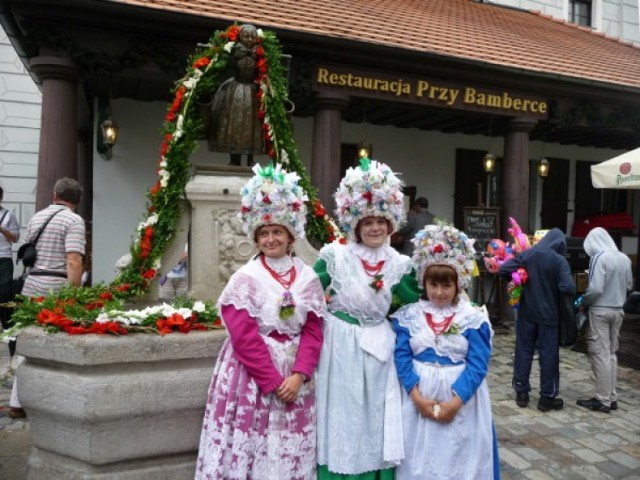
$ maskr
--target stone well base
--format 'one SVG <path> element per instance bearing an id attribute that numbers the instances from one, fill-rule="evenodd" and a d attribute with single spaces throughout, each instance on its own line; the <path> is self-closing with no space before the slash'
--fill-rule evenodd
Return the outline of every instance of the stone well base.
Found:
<path id="1" fill-rule="evenodd" d="M 18 369 L 18 396 L 28 415 L 34 447 L 28 462 L 28 479 L 73 479 L 171 480 L 190 479 L 194 477 L 196 456 L 208 387 L 216 358 L 226 336 L 226 331 L 175 333 L 164 336 L 137 334 L 119 337 L 92 335 L 71 336 L 61 333 L 49 334 L 35 327 L 20 333 L 17 352 L 27 358 Z"/>

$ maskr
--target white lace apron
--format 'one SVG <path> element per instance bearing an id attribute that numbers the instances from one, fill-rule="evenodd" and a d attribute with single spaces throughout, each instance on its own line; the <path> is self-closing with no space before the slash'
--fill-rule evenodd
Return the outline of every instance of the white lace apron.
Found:
<path id="1" fill-rule="evenodd" d="M 325 318 L 324 341 L 318 369 L 318 463 L 327 466 L 330 472 L 345 474 L 357 474 L 396 466 L 403 457 L 401 422 L 401 392 L 393 358 L 395 335 L 386 317 L 391 303 L 391 287 L 397 284 L 403 275 L 411 271 L 409 259 L 387 246 L 376 249 L 369 249 L 357 244 L 342 245 L 335 243 L 324 247 L 319 256 L 326 262 L 331 281 L 330 289 L 335 292 L 330 301 L 329 310 L 343 312 L 358 320 L 359 325 L 351 324 L 330 314 Z M 373 281 L 363 270 L 361 258 L 373 264 L 386 260 L 382 271 L 384 286 L 378 293 L 368 285 Z"/>
<path id="2" fill-rule="evenodd" d="M 405 459 L 396 470 L 396 480 L 422 480 L 426 478 L 436 478 L 440 480 L 476 479 L 481 480 L 493 479 L 493 429 L 490 398 L 486 380 L 478 388 L 475 394 L 460 410 L 449 425 L 422 418 L 407 392 L 403 392 L 402 414 L 405 451 Z M 485 313 L 461 299 L 458 305 L 441 308 L 434 307 L 428 302 L 423 301 L 404 307 L 393 315 L 411 334 L 410 344 L 414 355 L 432 347 L 439 356 L 447 357 L 456 362 L 464 361 L 468 350 L 468 340 L 461 334 L 468 329 L 476 329 L 489 321 Z M 421 362 L 414 359 L 413 366 L 420 379 L 418 385 L 421 395 L 441 402 L 452 399 L 451 387 L 464 370 L 465 364 L 447 366 Z M 428 326 L 424 315 L 428 311 L 439 321 L 452 315 L 460 333 L 436 336 Z"/>

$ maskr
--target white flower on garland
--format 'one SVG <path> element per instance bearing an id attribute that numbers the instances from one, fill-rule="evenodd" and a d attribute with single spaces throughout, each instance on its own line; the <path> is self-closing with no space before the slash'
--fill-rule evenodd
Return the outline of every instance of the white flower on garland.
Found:
<path id="1" fill-rule="evenodd" d="M 201 313 L 205 311 L 206 310 L 206 306 L 204 302 L 200 301 L 196 301 L 193 306 L 192 309 L 194 312 Z"/>
<path id="2" fill-rule="evenodd" d="M 183 82 L 183 86 L 189 90 L 192 90 L 196 85 L 198 80 L 196 78 L 192 77 L 191 77 Z"/>
<path id="3" fill-rule="evenodd" d="M 226 52 L 231 53 L 232 50 L 235 44 L 235 42 L 228 42 L 223 48 Z"/>
<path id="4" fill-rule="evenodd" d="M 138 233 L 139 233 L 145 229 L 146 227 L 154 225 L 158 222 L 159 218 L 158 213 L 154 213 L 148 217 L 145 221 L 141 222 L 138 226 Z"/>
<path id="5" fill-rule="evenodd" d="M 257 29 L 256 33 L 259 38 L 263 38 L 264 37 L 264 33 L 262 29 Z"/>
<path id="6" fill-rule="evenodd" d="M 169 172 L 167 170 L 163 169 L 159 171 L 160 180 L 160 184 L 162 188 L 166 188 L 168 186 L 169 180 L 171 176 Z"/>
<path id="7" fill-rule="evenodd" d="M 184 115 L 180 114 L 177 118 L 176 124 L 176 128 L 174 133 L 173 136 L 174 141 L 179 139 L 183 134 Z"/>

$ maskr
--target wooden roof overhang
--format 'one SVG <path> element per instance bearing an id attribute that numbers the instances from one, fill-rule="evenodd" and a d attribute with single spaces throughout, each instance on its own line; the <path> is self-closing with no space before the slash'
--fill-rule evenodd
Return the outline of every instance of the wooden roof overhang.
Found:
<path id="1" fill-rule="evenodd" d="M 640 145 L 640 83 L 575 76 L 478 58 L 471 58 L 407 46 L 392 45 L 387 42 L 377 43 L 365 38 L 350 38 L 285 26 L 259 11 L 251 17 L 246 13 L 236 16 L 230 11 L 225 15 L 212 16 L 179 8 L 173 9 L 157 5 L 165 2 L 81 0 L 0 0 L 0 19 L 18 52 L 28 64 L 28 58 L 55 50 L 69 53 L 84 70 L 83 85 L 88 97 L 106 94 L 142 100 L 169 100 L 172 83 L 182 75 L 187 57 L 198 43 L 206 42 L 215 29 L 224 29 L 235 19 L 276 31 L 286 53 L 293 55 L 292 80 L 292 96 L 297 105 L 296 115 L 307 116 L 314 110 L 308 83 L 313 66 L 325 63 L 349 65 L 390 73 L 448 79 L 525 92 L 546 97 L 554 106 L 554 115 L 539 124 L 531 134 L 532 140 L 544 138 L 546 142 L 629 150 Z M 369 123 L 454 133 L 503 135 L 509 118 L 498 115 L 489 120 L 487 114 L 366 99 L 366 118 Z M 365 99 L 354 97 L 342 116 L 347 122 L 362 122 Z M 199 2 L 174 1 L 178 5 L 223 3 L 206 1 Z M 614 42 L 609 39 L 599 38 L 603 42 Z"/>

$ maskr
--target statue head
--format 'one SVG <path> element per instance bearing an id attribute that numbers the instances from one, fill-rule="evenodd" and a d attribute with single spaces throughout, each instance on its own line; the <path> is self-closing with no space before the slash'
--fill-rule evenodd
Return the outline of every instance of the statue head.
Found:
<path id="1" fill-rule="evenodd" d="M 257 30 L 255 26 L 248 24 L 246 24 L 241 27 L 239 34 L 239 40 L 245 47 L 251 48 L 256 45 L 258 37 Z"/>

